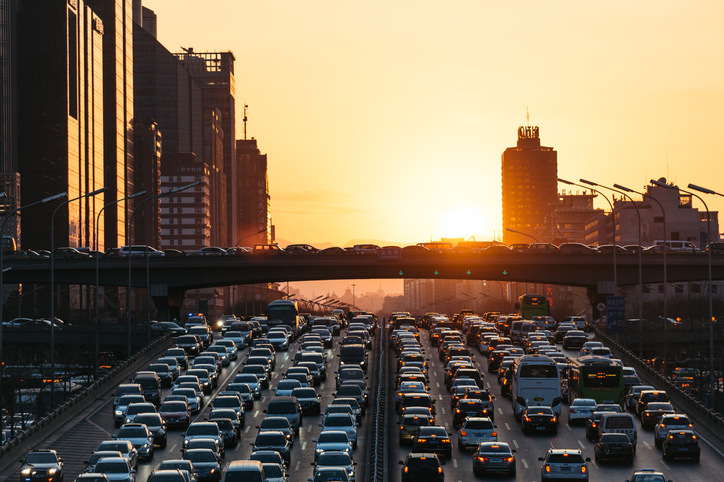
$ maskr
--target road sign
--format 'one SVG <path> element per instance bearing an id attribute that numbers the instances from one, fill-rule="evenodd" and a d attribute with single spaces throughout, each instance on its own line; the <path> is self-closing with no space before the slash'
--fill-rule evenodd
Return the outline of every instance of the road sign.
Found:
<path id="1" fill-rule="evenodd" d="M 619 333 L 623 331 L 625 316 L 625 298 L 622 296 L 607 296 L 606 299 L 607 321 L 607 333 Z"/>
<path id="2" fill-rule="evenodd" d="M 602 312 L 606 310 L 606 305 L 603 303 L 598 303 L 597 308 L 599 312 Z"/>

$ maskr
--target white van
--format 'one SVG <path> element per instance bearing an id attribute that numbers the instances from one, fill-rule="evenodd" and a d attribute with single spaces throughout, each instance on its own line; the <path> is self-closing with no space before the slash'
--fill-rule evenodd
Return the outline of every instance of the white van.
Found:
<path id="1" fill-rule="evenodd" d="M 661 240 L 656 240 L 651 248 L 655 251 L 662 251 L 665 244 L 667 251 L 682 252 L 696 253 L 700 251 L 691 241 L 669 240 L 665 241 Z"/>

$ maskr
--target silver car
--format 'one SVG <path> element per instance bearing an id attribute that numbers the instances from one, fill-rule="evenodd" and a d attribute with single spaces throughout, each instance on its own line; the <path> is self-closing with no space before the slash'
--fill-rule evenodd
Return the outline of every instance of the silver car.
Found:
<path id="1" fill-rule="evenodd" d="M 560 479 L 564 479 L 589 481 L 589 472 L 587 464 L 591 459 L 587 456 L 584 460 L 580 450 L 574 449 L 549 449 L 545 457 L 539 457 L 539 461 L 544 462 L 541 466 L 541 481 Z"/>
<path id="2" fill-rule="evenodd" d="M 577 398 L 570 404 L 568 412 L 568 424 L 572 425 L 577 422 L 585 424 L 585 422 L 593 412 L 597 403 L 594 399 L 584 398 Z"/>
<path id="3" fill-rule="evenodd" d="M 460 451 L 477 448 L 480 443 L 487 442 L 497 442 L 497 430 L 491 419 L 487 417 L 467 417 L 458 431 L 458 446 Z"/>

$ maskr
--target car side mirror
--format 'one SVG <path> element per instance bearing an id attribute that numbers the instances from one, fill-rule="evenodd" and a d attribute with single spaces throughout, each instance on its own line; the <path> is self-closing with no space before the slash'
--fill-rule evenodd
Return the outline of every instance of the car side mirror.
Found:
<path id="1" fill-rule="evenodd" d="M 591 460 L 591 458 L 589 457 L 587 457 L 585 458 L 586 462 L 590 462 Z"/>
<path id="2" fill-rule="evenodd" d="M 404 462 L 402 461 L 398 461 L 399 466 L 400 465 L 404 465 Z"/>
<path id="3" fill-rule="evenodd" d="M 544 461 L 544 457 L 538 457 L 539 462 L 540 461 Z"/>

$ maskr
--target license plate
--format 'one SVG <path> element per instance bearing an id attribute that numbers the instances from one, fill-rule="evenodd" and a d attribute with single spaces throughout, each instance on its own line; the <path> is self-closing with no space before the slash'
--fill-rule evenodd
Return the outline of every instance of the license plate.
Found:
<path id="1" fill-rule="evenodd" d="M 545 430 L 546 428 L 547 427 L 538 426 L 540 427 L 536 427 L 536 430 Z"/>
<path id="2" fill-rule="evenodd" d="M 489 460 L 489 461 L 495 463 L 500 462 L 503 460 L 500 458 L 492 458 L 490 459 Z"/>
<path id="3" fill-rule="evenodd" d="M 679 449 L 678 447 L 678 451 L 688 451 L 688 448 L 684 447 L 680 447 Z"/>
<path id="4" fill-rule="evenodd" d="M 571 471 L 571 467 L 561 467 L 560 471 L 561 470 L 563 472 L 569 472 Z"/>

